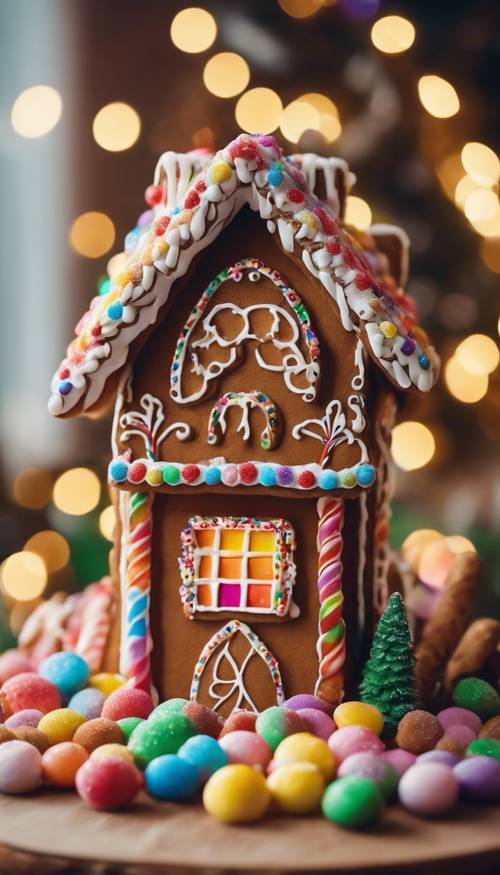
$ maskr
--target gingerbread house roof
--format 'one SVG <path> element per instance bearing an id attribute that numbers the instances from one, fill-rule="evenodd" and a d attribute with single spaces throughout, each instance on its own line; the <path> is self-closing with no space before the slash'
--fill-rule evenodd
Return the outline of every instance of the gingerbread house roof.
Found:
<path id="1" fill-rule="evenodd" d="M 146 192 L 152 210 L 142 216 L 130 236 L 132 244 L 126 253 L 126 268 L 112 278 L 109 292 L 94 298 L 76 328 L 76 334 L 52 382 L 49 411 L 56 416 L 89 411 L 100 399 L 108 379 L 125 365 L 131 344 L 155 323 L 175 281 L 186 273 L 193 258 L 212 243 L 246 203 L 257 212 L 286 252 L 295 253 L 338 307 L 343 329 L 357 333 L 372 358 L 398 391 L 414 388 L 426 393 L 436 381 L 440 362 L 424 331 L 418 327 L 415 303 L 400 288 L 406 270 L 403 263 L 399 278 L 391 275 L 382 240 L 389 235 L 399 240 L 400 248 L 405 249 L 403 231 L 387 226 L 375 226 L 364 234 L 347 227 L 342 219 L 343 201 L 354 178 L 344 161 L 312 155 L 296 155 L 286 158 L 274 137 L 242 134 L 213 156 L 199 151 L 185 154 L 165 153 L 157 164 L 154 183 Z M 323 200 L 315 194 L 320 178 L 324 189 Z M 166 279 L 155 284 L 158 273 Z"/>

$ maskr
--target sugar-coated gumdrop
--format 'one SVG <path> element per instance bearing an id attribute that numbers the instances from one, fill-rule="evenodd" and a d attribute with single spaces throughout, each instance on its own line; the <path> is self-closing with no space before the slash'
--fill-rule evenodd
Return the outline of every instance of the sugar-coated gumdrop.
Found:
<path id="1" fill-rule="evenodd" d="M 2 686 L 6 680 L 20 673 L 33 672 L 35 669 L 33 662 L 23 653 L 17 649 L 10 649 L 0 654 L 0 686 Z"/>
<path id="2" fill-rule="evenodd" d="M 446 733 L 445 733 L 436 745 L 435 751 L 450 753 L 458 760 L 464 756 L 465 748 L 460 743 Z"/>
<path id="3" fill-rule="evenodd" d="M 219 739 L 219 744 L 227 756 L 230 764 L 235 764 L 239 763 L 249 765 L 263 772 L 265 772 L 272 758 L 272 750 L 266 741 L 254 732 L 246 730 L 236 730 L 223 735 Z"/>
<path id="4" fill-rule="evenodd" d="M 362 752 L 351 755 L 340 764 L 338 771 L 338 777 L 343 777 L 349 775 L 356 775 L 367 778 L 377 784 L 386 799 L 392 798 L 396 792 L 399 781 L 399 774 L 393 766 L 379 755 L 369 752 Z"/>
<path id="5" fill-rule="evenodd" d="M 441 711 L 437 714 L 437 718 L 445 731 L 451 726 L 458 724 L 469 726 L 477 735 L 480 731 L 482 723 L 480 718 L 473 712 L 463 708 L 455 707 L 451 707 Z"/>
<path id="6" fill-rule="evenodd" d="M 495 716 L 497 717 L 490 718 L 482 727 L 479 733 L 479 738 L 490 738 L 500 740 L 500 716 Z"/>
<path id="7" fill-rule="evenodd" d="M 435 749 L 419 755 L 416 759 L 416 763 L 431 762 L 437 762 L 453 767 L 459 762 L 460 758 L 452 751 Z"/>
<path id="8" fill-rule="evenodd" d="M 42 754 L 49 748 L 50 744 L 46 735 L 37 728 L 30 726 L 19 726 L 14 732 L 17 739 L 31 744 Z"/>
<path id="9" fill-rule="evenodd" d="M 42 762 L 43 778 L 45 782 L 54 786 L 62 788 L 69 788 L 74 787 L 76 774 L 78 770 L 88 758 L 88 753 L 82 746 L 70 741 L 54 745 L 45 752 L 42 757 Z"/>
<path id="10" fill-rule="evenodd" d="M 458 798 L 459 784 L 453 769 L 443 763 L 431 762 L 417 763 L 401 777 L 398 790 L 400 803 L 413 813 L 426 817 L 440 816 L 452 810 L 456 805 Z"/>
<path id="11" fill-rule="evenodd" d="M 271 795 L 265 779 L 261 774 L 251 767 L 244 764 L 231 764 L 215 772 L 205 786 L 203 794 L 203 801 L 205 808 L 211 815 L 224 822 L 231 823 L 242 823 L 256 821 L 264 815 L 270 803 Z"/>
<path id="12" fill-rule="evenodd" d="M 197 731 L 205 735 L 209 735 L 217 739 L 219 736 L 224 725 L 224 719 L 214 711 L 201 703 L 193 702 L 188 702 L 183 705 L 181 713 L 189 719 L 194 725 Z"/>
<path id="13" fill-rule="evenodd" d="M 43 660 L 38 669 L 39 675 L 54 684 L 59 690 L 63 698 L 67 700 L 73 695 L 85 686 L 89 677 L 89 670 L 87 662 L 78 654 L 71 652 L 60 651 L 53 654 Z"/>
<path id="14" fill-rule="evenodd" d="M 337 706 L 334 712 L 333 718 L 338 728 L 355 725 L 359 726 L 363 726 L 369 729 L 377 735 L 381 735 L 384 724 L 384 718 L 381 712 L 375 706 L 359 701 L 347 701 Z"/>
<path id="15" fill-rule="evenodd" d="M 96 748 L 90 755 L 91 759 L 121 758 L 128 762 L 135 764 L 134 759 L 132 754 L 125 745 L 116 743 L 107 743 Z"/>
<path id="16" fill-rule="evenodd" d="M 311 813 L 319 808 L 325 787 L 325 780 L 319 769 L 311 763 L 305 762 L 296 762 L 282 767 L 273 771 L 267 778 L 267 784 L 273 799 L 279 809 L 288 813 L 305 814 Z"/>
<path id="17" fill-rule="evenodd" d="M 68 704 L 69 708 L 81 714 L 88 720 L 91 720 L 101 716 L 103 706 L 105 699 L 104 693 L 96 688 L 88 687 L 76 693 L 70 700 Z"/>
<path id="18" fill-rule="evenodd" d="M 328 745 L 334 754 L 337 762 L 341 762 L 353 753 L 357 753 L 363 751 L 368 751 L 376 753 L 382 753 L 385 748 L 384 744 L 378 736 L 370 730 L 365 727 L 357 726 L 347 726 L 334 732 L 328 741 Z"/>
<path id="19" fill-rule="evenodd" d="M 0 745 L 0 793 L 15 794 L 30 792 L 40 784 L 42 773 L 42 756 L 36 747 L 24 741 L 18 740 L 12 740 Z"/>
<path id="20" fill-rule="evenodd" d="M 307 722 L 294 711 L 278 706 L 272 706 L 259 714 L 256 721 L 255 727 L 256 731 L 269 745 L 274 752 L 282 740 L 288 736 L 294 733 L 307 731 Z"/>
<path id="21" fill-rule="evenodd" d="M 188 700 L 181 698 L 172 698 L 156 706 L 148 718 L 151 722 L 153 720 L 171 713 L 181 713 L 184 705 L 188 704 Z"/>
<path id="22" fill-rule="evenodd" d="M 100 672 L 90 677 L 89 682 L 89 686 L 99 690 L 107 697 L 117 689 L 121 687 L 126 683 L 126 679 L 121 675 L 116 673 Z"/>
<path id="23" fill-rule="evenodd" d="M 121 759 L 108 758 L 101 760 L 88 760 L 81 766 L 76 775 L 75 784 L 80 797 L 92 808 L 104 810 L 111 810 L 124 807 L 131 803 L 135 797 L 142 784 L 141 778 L 135 766 Z"/>
<path id="24" fill-rule="evenodd" d="M 416 762 L 416 755 L 398 748 L 385 751 L 380 754 L 381 758 L 390 764 L 397 772 L 400 776 L 411 766 Z"/>
<path id="25" fill-rule="evenodd" d="M 21 726 L 31 726 L 36 728 L 43 716 L 43 712 L 37 709 L 26 709 L 17 712 L 9 717 L 5 722 L 6 727 L 13 730 Z"/>
<path id="26" fill-rule="evenodd" d="M 150 794 L 156 798 L 166 801 L 181 801 L 189 798 L 195 794 L 200 786 L 200 775 L 196 766 L 176 754 L 167 754 L 156 758 L 147 765 L 144 775 L 147 789 Z"/>
<path id="27" fill-rule="evenodd" d="M 474 756 L 486 756 L 500 760 L 500 740 L 489 738 L 482 738 L 473 741 L 467 746 L 466 753 L 467 757 Z"/>
<path id="28" fill-rule="evenodd" d="M 122 732 L 126 742 L 128 742 L 132 733 L 139 724 L 144 721 L 140 718 L 134 717 L 130 717 L 128 718 L 124 718 L 117 721 L 118 725 Z"/>
<path id="29" fill-rule="evenodd" d="M 101 717 L 83 723 L 76 731 L 73 737 L 73 741 L 81 745 L 90 753 L 95 749 L 103 744 L 112 743 L 124 744 L 125 740 L 124 736 L 118 724 Z"/>
<path id="30" fill-rule="evenodd" d="M 252 711 L 241 709 L 243 710 L 234 711 L 229 715 L 225 721 L 224 726 L 220 734 L 219 738 L 231 732 L 242 730 L 245 731 L 255 732 L 255 725 L 257 717 L 256 713 Z"/>
<path id="31" fill-rule="evenodd" d="M 228 764 L 228 756 L 217 740 L 208 735 L 197 735 L 187 740 L 179 749 L 178 756 L 190 763 L 197 768 L 201 783 L 205 783 L 214 772 Z"/>
<path id="32" fill-rule="evenodd" d="M 36 709 L 46 713 L 61 706 L 61 698 L 58 688 L 48 680 L 34 673 L 20 673 L 6 681 L 2 689 L 12 713 L 26 709 Z"/>
<path id="33" fill-rule="evenodd" d="M 407 750 L 418 755 L 434 748 L 444 733 L 443 727 L 437 718 L 429 712 L 417 709 L 407 713 L 399 722 L 395 741 L 401 749 Z"/>
<path id="34" fill-rule="evenodd" d="M 306 721 L 307 727 L 307 731 L 320 738 L 326 741 L 335 730 L 336 726 L 332 718 L 323 711 L 318 709 L 307 708 L 297 710 L 297 713 Z"/>
<path id="35" fill-rule="evenodd" d="M 104 718 L 117 721 L 129 717 L 137 717 L 145 719 L 150 715 L 154 708 L 154 705 L 151 697 L 146 691 L 126 686 L 122 686 L 111 693 L 105 701 L 102 710 L 102 715 Z"/>
<path id="36" fill-rule="evenodd" d="M 9 729 L 3 725 L 0 725 L 0 745 L 6 743 L 4 742 L 15 740 L 16 736 L 15 737 L 14 731 Z"/>
<path id="37" fill-rule="evenodd" d="M 284 704 L 284 707 L 290 710 L 297 711 L 301 710 L 305 708 L 310 708 L 321 711 L 330 716 L 333 714 L 333 707 L 330 703 L 311 694 L 298 694 L 287 699 Z"/>
<path id="38" fill-rule="evenodd" d="M 50 745 L 72 740 L 77 729 L 85 722 L 85 718 L 80 714 L 68 708 L 61 708 L 50 712 L 42 717 L 38 726 L 39 730 L 46 735 Z"/>
<path id="39" fill-rule="evenodd" d="M 499 714 L 500 710 L 500 699 L 496 690 L 487 682 L 479 678 L 468 677 L 460 680 L 455 687 L 453 691 L 453 700 L 456 706 L 470 710 L 477 714 L 482 720 L 486 720 Z"/>
<path id="40" fill-rule="evenodd" d="M 500 801 L 500 761 L 486 756 L 474 756 L 458 763 L 453 770 L 459 782 L 461 795 L 467 799 L 484 802 L 495 802 Z"/>
<path id="41" fill-rule="evenodd" d="M 141 768 L 145 768 L 150 761 L 161 755 L 177 753 L 178 749 L 191 737 L 196 734 L 196 729 L 191 721 L 184 715 L 178 712 L 172 712 L 153 720 L 143 721 L 133 732 L 128 743 L 128 747 L 132 754 L 137 765 Z"/>
<path id="42" fill-rule="evenodd" d="M 382 813 L 384 806 L 384 798 L 378 786 L 372 781 L 354 774 L 338 779 L 328 786 L 322 799 L 322 810 L 325 817 L 342 827 L 355 829 L 367 827 L 375 823 Z"/>
<path id="43" fill-rule="evenodd" d="M 273 767 L 276 768 L 296 762 L 310 762 L 318 768 L 326 781 L 331 780 L 335 772 L 336 763 L 334 755 L 325 741 L 307 732 L 293 734 L 283 740 L 276 749 L 274 754 Z"/>

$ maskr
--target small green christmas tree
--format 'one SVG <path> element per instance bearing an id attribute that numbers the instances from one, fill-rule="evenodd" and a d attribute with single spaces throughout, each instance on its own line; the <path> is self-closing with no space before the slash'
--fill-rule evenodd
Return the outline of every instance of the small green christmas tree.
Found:
<path id="1" fill-rule="evenodd" d="M 410 632 L 406 612 L 401 595 L 397 592 L 392 594 L 377 627 L 372 644 L 369 658 L 364 668 L 360 691 L 361 700 L 378 708 L 384 715 L 384 735 L 390 737 L 396 733 L 398 723 L 407 712 L 415 708 L 416 700 L 414 657 Z"/>

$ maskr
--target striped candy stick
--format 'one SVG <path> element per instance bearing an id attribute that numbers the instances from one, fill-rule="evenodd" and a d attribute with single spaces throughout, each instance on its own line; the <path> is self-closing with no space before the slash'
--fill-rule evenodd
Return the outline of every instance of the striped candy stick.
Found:
<path id="1" fill-rule="evenodd" d="M 111 624 L 112 591 L 111 578 L 106 577 L 88 587 L 84 595 L 85 603 L 83 610 L 81 631 L 75 646 L 74 650 L 87 661 L 91 674 L 95 674 L 100 670 Z"/>
<path id="2" fill-rule="evenodd" d="M 318 526 L 317 547 L 319 555 L 318 570 L 319 612 L 319 633 L 317 645 L 319 664 L 319 671 L 315 694 L 331 702 L 340 703 L 343 693 L 343 667 L 345 660 L 345 625 L 342 615 L 343 604 L 342 581 L 342 557 L 343 541 L 342 532 L 344 520 L 344 504 L 342 499 L 330 498 L 319 498 L 317 506 L 319 521 Z"/>
<path id="3" fill-rule="evenodd" d="M 153 495 L 149 493 L 133 493 L 130 498 L 129 507 L 129 526 L 126 550 L 126 601 L 125 610 L 126 638 L 123 671 L 131 686 L 151 692 L 150 654 L 152 647 L 149 625 L 151 578 L 152 518 Z"/>

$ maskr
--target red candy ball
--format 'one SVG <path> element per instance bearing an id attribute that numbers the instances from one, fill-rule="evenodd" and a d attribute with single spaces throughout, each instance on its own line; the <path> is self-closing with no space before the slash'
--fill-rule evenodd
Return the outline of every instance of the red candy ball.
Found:
<path id="1" fill-rule="evenodd" d="M 154 709 L 154 705 L 151 696 L 143 690 L 124 686 L 113 691 L 105 701 L 102 710 L 101 716 L 109 720 L 116 721 L 126 718 L 135 717 L 146 719 Z"/>
<path id="2" fill-rule="evenodd" d="M 163 197 L 163 188 L 158 185 L 151 185 L 146 188 L 145 193 L 145 201 L 149 207 L 153 207 L 161 202 Z"/>
<path id="3" fill-rule="evenodd" d="M 337 255 L 341 253 L 341 248 L 338 242 L 334 239 L 328 239 L 325 245 L 327 250 L 330 255 Z"/>
<path id="4" fill-rule="evenodd" d="M 305 198 L 304 193 L 298 189 L 293 188 L 288 191 L 287 195 L 288 199 L 293 203 L 302 203 Z"/>
<path id="5" fill-rule="evenodd" d="M 51 683 L 33 672 L 24 672 L 8 679 L 2 687 L 2 691 L 5 695 L 8 705 L 13 713 L 26 709 L 37 709 L 45 713 L 60 708 L 62 704 L 59 690 Z"/>
<path id="6" fill-rule="evenodd" d="M 255 712 L 246 710 L 232 712 L 226 720 L 220 736 L 222 737 L 230 732 L 237 731 L 246 731 L 255 732 L 255 726 L 257 715 Z"/>
<path id="7" fill-rule="evenodd" d="M 107 758 L 102 760 L 96 759 L 89 759 L 81 766 L 76 775 L 76 788 L 81 798 L 92 808 L 103 810 L 111 810 L 124 807 L 131 803 L 142 785 L 141 777 L 136 767 L 121 758 Z"/>
<path id="8" fill-rule="evenodd" d="M 200 203 L 200 198 L 198 193 L 195 189 L 186 194 L 184 202 L 184 207 L 187 209 L 192 209 Z"/>
<path id="9" fill-rule="evenodd" d="M 356 274 L 355 280 L 355 284 L 358 289 L 362 291 L 367 290 L 372 287 L 372 283 L 368 274 L 363 272 L 360 272 Z"/>
<path id="10" fill-rule="evenodd" d="M 162 236 L 165 232 L 170 222 L 170 216 L 161 216 L 155 223 L 154 227 L 154 231 L 157 236 Z"/>
<path id="11" fill-rule="evenodd" d="M 209 735 L 217 739 L 219 736 L 224 726 L 224 719 L 215 712 L 203 704 L 195 702 L 187 702 L 182 708 L 182 714 L 189 719 L 193 723 L 200 734 Z"/>
<path id="12" fill-rule="evenodd" d="M 299 486 L 303 488 L 312 488 L 316 483 L 316 478 L 314 474 L 310 471 L 303 471 L 298 477 L 297 481 Z"/>
<path id="13" fill-rule="evenodd" d="M 33 672 L 34 666 L 31 660 L 23 653 L 16 649 L 10 649 L 0 655 L 0 686 L 4 684 L 8 679 L 20 673 Z"/>
<path id="14" fill-rule="evenodd" d="M 257 477 L 258 472 L 256 467 L 253 463 L 249 462 L 240 465 L 238 469 L 240 479 L 242 483 L 250 484 L 254 483 Z"/>
<path id="15" fill-rule="evenodd" d="M 183 480 L 188 483 L 192 483 L 196 481 L 200 475 L 200 470 L 197 464 L 187 464 L 182 468 L 181 475 Z"/>
<path id="16" fill-rule="evenodd" d="M 128 470 L 128 479 L 133 483 L 139 483 L 143 481 L 146 475 L 147 471 L 147 466 L 142 462 L 136 461 L 131 464 Z"/>

